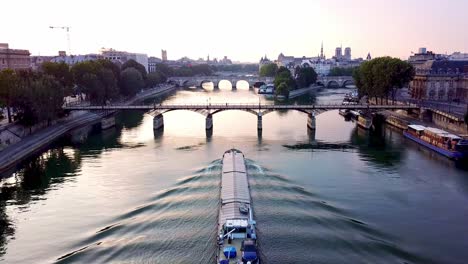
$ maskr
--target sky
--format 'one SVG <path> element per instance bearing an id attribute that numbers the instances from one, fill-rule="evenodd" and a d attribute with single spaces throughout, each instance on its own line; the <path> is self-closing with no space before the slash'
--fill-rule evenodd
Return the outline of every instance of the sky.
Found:
<path id="1" fill-rule="evenodd" d="M 290 0 L 286 1 L 268 0 L 238 0 L 234 1 L 220 0 L 134 0 L 128 1 L 112 0 L 2 0 L 0 7 L 0 43 L 9 43 L 11 48 L 28 49 L 34 55 L 55 55 L 60 50 L 67 50 L 67 39 L 65 30 L 48 28 L 51 26 L 70 26 L 70 44 L 72 54 L 98 53 L 103 47 L 161 57 L 161 49 L 167 49 L 169 59 L 177 59 L 184 56 L 196 59 L 210 55 L 211 59 L 226 56 L 234 61 L 257 62 L 265 54 L 270 58 L 277 58 L 279 53 L 294 56 L 317 56 L 323 40 L 325 56 L 332 57 L 337 46 L 351 47 L 353 57 L 366 57 L 369 51 L 373 57 L 382 56 L 391 56 L 405 59 L 421 46 L 438 53 L 468 52 L 468 19 L 466 15 L 468 0 Z"/>

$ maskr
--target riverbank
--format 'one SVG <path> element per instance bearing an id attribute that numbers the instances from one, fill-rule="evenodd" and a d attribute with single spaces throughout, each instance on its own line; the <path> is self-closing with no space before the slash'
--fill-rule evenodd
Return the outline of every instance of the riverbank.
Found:
<path id="1" fill-rule="evenodd" d="M 82 126 L 96 124 L 104 117 L 113 113 L 105 112 L 99 112 L 97 113 L 81 111 L 72 114 L 63 119 L 59 120 L 53 125 L 43 129 L 23 138 L 15 143 L 8 146 L 0 152 L 0 174 L 11 168 L 19 162 L 38 152 L 62 136 L 71 131 Z M 174 90 L 176 86 L 167 86 L 169 87 L 149 89 L 138 94 L 124 103 L 126 105 L 130 105 L 147 98 L 153 96 Z"/>

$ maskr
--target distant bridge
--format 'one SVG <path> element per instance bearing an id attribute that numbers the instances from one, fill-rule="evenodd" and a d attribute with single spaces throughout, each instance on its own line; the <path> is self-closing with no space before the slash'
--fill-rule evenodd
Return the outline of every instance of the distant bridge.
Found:
<path id="1" fill-rule="evenodd" d="M 274 77 L 265 77 L 253 76 L 247 75 L 249 76 L 207 76 L 185 77 L 170 77 L 167 82 L 173 84 L 180 86 L 189 86 L 202 87 L 202 84 L 212 82 L 215 88 L 218 88 L 221 81 L 227 81 L 231 83 L 233 89 L 237 88 L 237 83 L 241 81 L 245 81 L 248 83 L 249 87 L 253 87 L 256 83 L 271 83 L 274 81 Z M 322 84 L 326 87 L 345 87 L 354 84 L 354 79 L 350 76 L 325 76 L 321 77 L 318 77 L 317 82 L 318 84 Z"/>
<path id="2" fill-rule="evenodd" d="M 218 88 L 221 81 L 227 81 L 231 83 L 233 89 L 237 88 L 237 83 L 241 81 L 245 81 L 248 83 L 249 87 L 253 87 L 256 83 L 272 83 L 275 78 L 271 77 L 245 76 L 198 76 L 194 77 L 171 77 L 166 81 L 171 84 L 175 84 L 181 86 L 191 86 L 202 87 L 202 84 L 212 82 L 215 88 Z"/>
<path id="3" fill-rule="evenodd" d="M 149 105 L 118 105 L 96 106 L 68 106 L 63 108 L 68 111 L 79 110 L 95 111 L 131 110 L 140 110 L 147 111 L 154 116 L 153 126 L 156 131 L 164 126 L 163 115 L 164 113 L 177 110 L 186 110 L 200 113 L 206 117 L 206 129 L 209 130 L 213 128 L 213 115 L 223 111 L 232 110 L 238 110 L 247 112 L 256 115 L 258 119 L 257 129 L 262 130 L 262 117 L 267 114 L 274 111 L 289 110 L 294 110 L 308 114 L 307 126 L 311 129 L 316 129 L 315 118 L 316 115 L 326 111 L 339 109 L 360 110 L 396 110 L 400 109 L 405 110 L 419 110 L 420 108 L 414 105 L 352 105 L 330 104 L 304 105 L 293 105 L 243 104 L 227 103 L 225 104 L 192 104 L 170 105 L 157 104 Z"/>
<path id="4" fill-rule="evenodd" d="M 355 85 L 353 77 L 349 76 L 324 76 L 322 77 L 318 77 L 317 82 L 319 84 L 321 84 L 328 88 L 333 87 L 340 87 L 344 88 L 348 85 Z"/>

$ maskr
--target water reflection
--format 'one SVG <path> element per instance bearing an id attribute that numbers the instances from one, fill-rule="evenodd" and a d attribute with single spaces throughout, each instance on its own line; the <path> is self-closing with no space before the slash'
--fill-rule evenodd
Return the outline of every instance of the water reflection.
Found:
<path id="1" fill-rule="evenodd" d="M 406 188 L 384 185 L 366 176 L 372 173 L 422 175 L 423 180 L 400 184 L 411 189 L 420 187 L 422 182 L 432 184 L 434 178 L 447 173 L 447 166 L 453 179 L 441 178 L 442 184 L 431 185 L 421 192 L 422 196 L 438 194 L 440 185 L 454 186 L 456 191 L 443 189 L 447 201 L 440 204 L 440 208 L 449 208 L 453 204 L 465 204 L 464 195 L 468 196 L 468 185 L 462 171 L 456 169 L 451 162 L 407 142 L 401 135 L 401 131 L 384 128 L 378 133 L 371 133 L 357 128 L 355 123 L 346 121 L 335 111 L 324 112 L 317 116 L 317 130 L 307 130 L 307 115 L 297 111 L 272 112 L 263 117 L 263 130 L 257 130 L 257 116 L 241 111 L 227 111 L 214 115 L 213 130 L 205 130 L 205 116 L 191 111 L 173 111 L 164 114 L 165 129 L 154 131 L 152 117 L 140 111 L 120 112 L 116 117 L 116 127 L 105 131 L 94 130 L 82 141 L 73 142 L 66 138 L 40 156 L 22 164 L 21 168 L 3 180 L 0 195 L 0 253 L 7 261 L 25 263 L 64 257 L 63 262 L 108 261 L 123 262 L 172 261 L 171 256 L 182 262 L 189 256 L 201 255 L 206 264 L 212 256 L 213 221 L 216 217 L 216 206 L 219 183 L 219 159 L 204 167 L 209 160 L 218 159 L 227 148 L 238 147 L 254 160 L 249 161 L 249 170 L 252 174 L 256 212 L 260 221 L 261 249 L 271 263 L 281 260 L 285 263 L 303 263 L 309 260 L 312 245 L 317 262 L 343 263 L 350 259 L 366 259 L 370 263 L 414 261 L 422 260 L 405 248 L 418 248 L 419 244 L 410 242 L 413 236 L 419 239 L 425 236 L 420 233 L 409 235 L 397 230 L 395 236 L 401 236 L 405 244 L 382 231 L 381 226 L 389 225 L 393 228 L 393 222 L 384 218 L 370 220 L 359 210 L 373 212 L 379 211 L 366 203 L 379 202 L 387 197 L 401 197 L 408 193 Z M 184 104 L 189 103 L 234 103 L 239 102 L 268 104 L 279 103 L 301 104 L 335 102 L 344 94 L 338 90 L 322 90 L 283 102 L 277 102 L 258 95 L 252 90 L 221 90 L 197 89 L 180 91 L 145 101 L 149 103 Z M 24 235 L 18 238 L 18 229 L 35 229 L 36 221 L 21 220 L 32 216 L 27 209 L 38 201 L 43 203 L 35 213 L 45 218 L 39 223 L 45 227 L 51 222 L 44 215 L 72 220 L 57 224 L 63 229 Z M 405 222 L 418 224 L 419 213 L 413 213 L 424 199 L 413 201 L 408 212 L 405 207 L 411 202 L 401 203 L 392 198 L 389 208 L 394 216 L 405 213 Z M 59 200 L 74 192 L 79 194 L 58 214 L 40 210 L 46 206 L 52 211 L 62 208 Z M 287 245 L 298 255 L 292 256 L 279 256 L 286 250 L 277 245 Z M 202 167 L 199 171 L 175 184 L 186 171 Z M 88 216 L 92 208 L 102 212 L 112 206 L 116 206 L 92 218 Z M 458 234 L 451 222 L 440 227 Z M 6 241 L 16 235 L 13 245 L 6 251 Z M 452 250 L 455 256 L 463 256 L 463 251 L 450 249 L 450 245 L 442 248 Z M 37 243 L 44 237 L 50 241 L 48 245 Z M 193 238 L 194 229 L 204 242 Z M 425 245 L 417 252 L 427 252 L 430 246 Z M 30 251 L 32 256 L 21 256 L 20 252 Z M 357 189 L 356 200 L 349 198 Z M 289 177 L 278 176 L 277 171 L 281 171 Z M 79 195 L 91 193 L 87 200 Z M 372 193 L 373 189 L 386 191 Z M 89 225 L 79 225 L 83 221 Z"/>

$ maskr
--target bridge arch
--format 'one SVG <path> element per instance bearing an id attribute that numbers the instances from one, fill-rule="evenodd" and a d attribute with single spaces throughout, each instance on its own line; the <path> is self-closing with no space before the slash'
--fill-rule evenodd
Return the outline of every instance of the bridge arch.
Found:
<path id="1" fill-rule="evenodd" d="M 344 80 L 342 86 L 344 88 L 348 85 L 354 85 L 354 83 L 355 85 L 354 80 Z"/>
<path id="2" fill-rule="evenodd" d="M 222 112 L 231 110 L 234 111 L 242 111 L 250 113 L 256 116 L 258 116 L 258 112 L 250 109 L 218 109 L 211 113 L 212 115 Z"/>
<path id="3" fill-rule="evenodd" d="M 231 80 L 225 79 L 220 79 L 217 84 L 216 86 L 217 86 L 220 90 L 222 86 L 225 85 L 229 84 L 231 88 L 229 89 L 234 90 L 235 88 L 235 87 Z"/>
<path id="4" fill-rule="evenodd" d="M 240 79 L 241 80 L 234 80 L 236 81 L 235 85 L 236 89 L 242 88 L 241 89 L 247 90 L 251 87 L 251 83 L 250 85 L 249 81 Z"/>
<path id="5" fill-rule="evenodd" d="M 336 87 L 334 88 L 339 88 L 340 86 L 340 85 L 337 81 L 333 80 L 329 80 L 331 81 L 328 81 L 326 87 L 329 88 Z"/>

